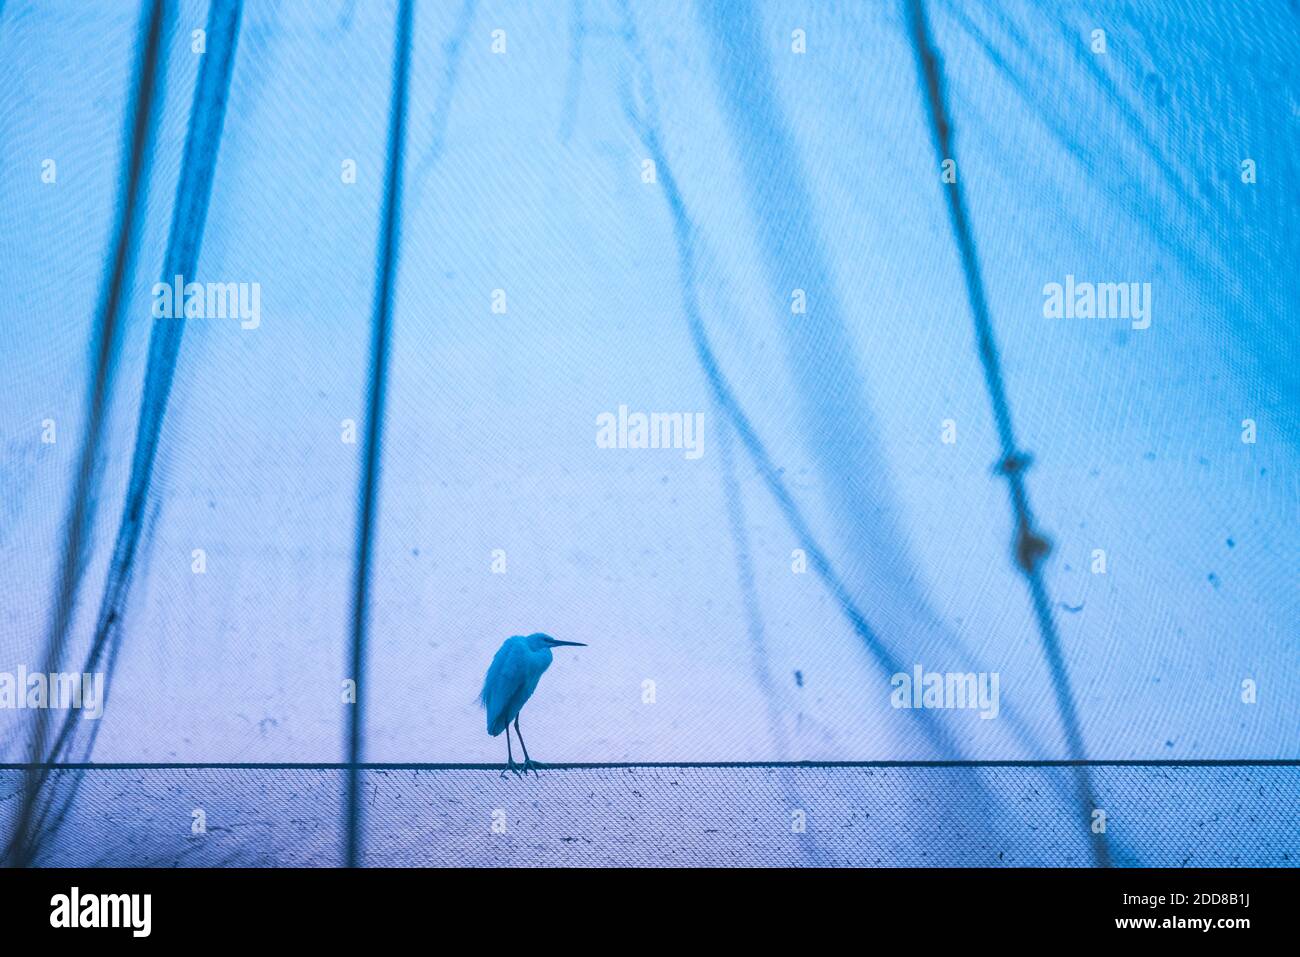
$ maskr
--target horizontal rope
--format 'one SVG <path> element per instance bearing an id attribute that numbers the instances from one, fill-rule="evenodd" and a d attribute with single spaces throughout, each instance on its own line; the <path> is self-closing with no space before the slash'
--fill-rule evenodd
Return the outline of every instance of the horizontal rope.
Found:
<path id="1" fill-rule="evenodd" d="M 726 769 L 981 768 L 1160 767 L 1300 767 L 1300 759 L 1207 759 L 971 760 L 926 760 L 731 762 L 631 762 L 532 764 L 538 769 L 551 771 L 574 770 L 663 769 L 679 768 Z M 350 770 L 499 771 L 510 769 L 506 764 L 474 763 L 368 762 L 356 764 L 345 762 L 310 763 L 306 762 L 262 763 L 233 762 L 173 763 L 54 762 L 50 763 L 0 763 L 0 771 L 57 770 Z"/>

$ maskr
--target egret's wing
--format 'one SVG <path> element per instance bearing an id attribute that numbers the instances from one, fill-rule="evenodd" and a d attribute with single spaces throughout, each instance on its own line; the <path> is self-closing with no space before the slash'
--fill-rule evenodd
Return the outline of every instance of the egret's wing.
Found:
<path id="1" fill-rule="evenodd" d="M 526 685 L 528 679 L 526 655 L 520 644 L 512 639 L 504 643 L 495 656 L 488 670 L 480 698 L 486 710 L 489 734 L 495 736 L 504 729 L 522 704 L 522 700 L 511 710 L 515 700 Z"/>

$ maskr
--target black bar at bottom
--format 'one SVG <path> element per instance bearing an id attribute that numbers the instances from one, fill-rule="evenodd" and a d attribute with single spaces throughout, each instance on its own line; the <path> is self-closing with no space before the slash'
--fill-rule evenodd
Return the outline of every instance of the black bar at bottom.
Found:
<path id="1" fill-rule="evenodd" d="M 917 940 L 1048 941 L 1103 934 L 1150 939 L 1199 937 L 1227 944 L 1294 928 L 1300 882 L 1294 869 L 1064 869 L 610 870 L 37 869 L 0 871 L 0 926 L 7 942 L 43 934 L 83 943 L 150 939 L 172 943 L 287 943 L 422 939 L 433 945 L 471 935 L 499 945 L 579 935 L 595 944 L 681 932 L 739 939 L 783 929 L 809 935 L 850 932 L 864 941 Z"/>

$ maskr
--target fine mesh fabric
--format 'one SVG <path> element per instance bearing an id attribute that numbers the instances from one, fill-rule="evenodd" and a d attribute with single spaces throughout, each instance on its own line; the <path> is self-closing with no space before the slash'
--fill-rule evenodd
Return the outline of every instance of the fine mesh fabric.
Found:
<path id="1" fill-rule="evenodd" d="M 0 2 L 0 769 L 0 851 L 15 864 L 857 864 L 1294 865 L 1297 853 L 1297 324 L 1297 15 L 1287 0 L 1136 0 L 1123 4 L 884 0 L 867 2 L 219 0 L 66 3 Z M 540 777 L 499 776 L 505 742 L 488 736 L 476 698 L 500 642 L 536 631 L 564 640 L 520 720 Z M 102 677 L 101 713 L 27 706 L 3 681 L 39 672 Z M 246 291 L 236 316 L 158 316 L 159 291 L 176 278 Z M 1086 283 L 1147 290 L 1120 315 L 1051 314 L 1049 289 Z M 969 677 L 997 699 L 940 707 L 898 687 L 926 675 Z M 700 426 L 658 448 L 637 448 L 620 424 L 640 413 Z"/>

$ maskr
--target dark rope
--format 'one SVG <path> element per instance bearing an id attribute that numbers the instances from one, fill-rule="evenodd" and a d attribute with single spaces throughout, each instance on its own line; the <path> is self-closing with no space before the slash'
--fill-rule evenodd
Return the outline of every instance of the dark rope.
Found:
<path id="1" fill-rule="evenodd" d="M 996 471 L 1007 479 L 1015 525 L 1013 543 L 1014 561 L 1027 580 L 1070 754 L 1081 761 L 1086 753 L 1078 717 L 1040 565 L 1051 549 L 1047 538 L 1036 529 L 1023 474 L 1032 459 L 1017 446 L 996 343 L 983 286 L 974 240 L 965 210 L 959 175 L 945 188 L 953 233 L 961 258 L 982 368 L 999 436 L 1001 455 Z M 926 97 L 936 153 L 940 164 L 953 157 L 950 123 L 946 106 L 941 61 L 931 38 L 922 0 L 905 0 L 920 77 Z M 1080 771 L 1076 783 L 1087 823 L 1096 804 L 1087 771 Z M 1090 829 L 1094 856 L 1099 866 L 1109 866 L 1109 850 L 1105 836 Z"/>
<path id="2" fill-rule="evenodd" d="M 643 95 L 647 102 L 648 117 L 643 117 L 632 101 L 630 90 L 624 90 L 624 111 L 655 165 L 671 217 L 678 255 L 683 308 L 697 358 L 713 398 L 724 413 L 786 521 L 806 551 L 810 565 L 834 599 L 839 610 L 886 676 L 898 673 L 903 667 L 874 629 L 817 539 L 804 515 L 788 489 L 760 436 L 744 411 L 714 352 L 700 311 L 695 276 L 695 229 L 659 138 L 652 85 L 629 9 L 624 3 L 625 37 L 630 51 L 645 72 Z M 940 755 L 960 754 L 960 747 L 928 711 L 908 711 Z"/>
<path id="3" fill-rule="evenodd" d="M 654 161 L 671 216 L 678 255 L 682 306 L 699 363 L 714 400 L 724 412 L 768 490 L 808 554 L 811 566 L 833 597 L 839 609 L 886 676 L 899 672 L 899 663 L 867 619 L 826 554 L 819 545 L 799 507 L 783 481 L 766 448 L 740 404 L 714 352 L 700 311 L 695 274 L 695 229 L 659 138 L 653 84 L 640 46 L 630 9 L 623 3 L 624 38 L 634 59 L 642 68 L 647 117 L 643 117 L 626 86 L 623 91 L 625 114 Z M 955 740 L 930 712 L 908 711 L 939 755 L 954 755 L 962 753 Z M 996 806 L 992 795 L 977 777 L 975 787 L 988 807 Z"/>
<path id="4" fill-rule="evenodd" d="M 98 467 L 104 423 L 120 342 L 120 322 L 126 278 L 133 269 L 138 241 L 139 221 L 147 182 L 146 167 L 155 124 L 155 102 L 161 82 L 163 7 L 161 0 L 156 0 L 144 10 L 140 28 L 142 54 L 133 79 L 132 110 L 126 138 L 129 146 L 123 158 L 122 191 L 114 248 L 106 275 L 91 352 L 91 381 L 87 398 L 87 421 L 69 506 L 55 601 L 42 672 L 57 672 L 65 654 L 75 601 L 85 561 L 86 545 L 94 519 L 99 477 Z M 31 776 L 9 846 L 16 863 L 27 864 L 30 850 L 26 837 L 42 781 L 41 775 Z M 36 714 L 31 744 L 33 758 L 44 759 L 52 717 L 49 711 L 42 708 Z"/>
<path id="5" fill-rule="evenodd" d="M 197 267 L 220 144 L 242 12 L 242 0 L 212 4 L 207 21 L 209 51 L 204 55 L 196 83 L 162 274 L 163 281 L 170 283 L 175 275 L 193 276 Z M 171 390 L 184 327 L 183 319 L 155 321 L 150 337 L 149 352 L 126 499 L 108 570 L 106 584 L 84 672 L 95 672 L 108 651 L 106 690 L 110 687 L 120 641 L 119 629 L 129 591 L 163 420 Z M 70 747 L 77 721 L 74 713 L 69 713 L 50 752 L 56 758 Z M 48 831 L 44 824 L 52 807 L 47 807 L 33 829 L 32 844 L 38 832 Z M 88 758 L 100 726 L 95 722 L 82 753 Z M 54 818 L 62 820 L 68 800 Z"/>
<path id="6" fill-rule="evenodd" d="M 401 211 L 401 172 L 404 143 L 412 12 L 411 0 L 402 0 L 398 13 L 384 204 L 379 249 L 367 408 L 366 445 L 359 499 L 357 550 L 351 620 L 350 674 L 356 693 L 347 717 L 348 765 L 345 860 L 348 867 L 358 866 L 360 856 L 361 806 L 359 791 L 364 732 L 364 673 L 366 654 L 366 626 L 379 475 L 381 439 L 386 393 L 392 314 L 397 265 L 399 220 Z"/>

